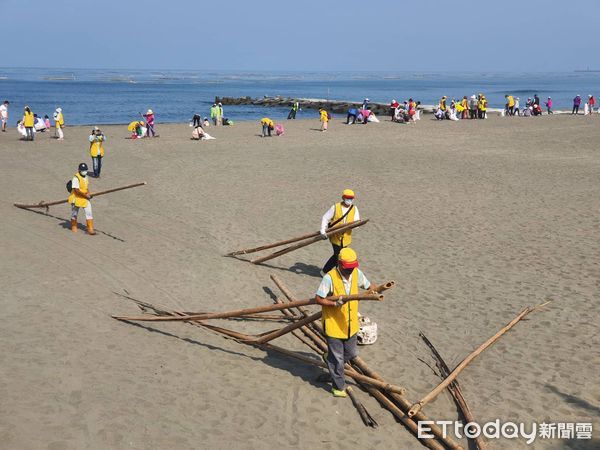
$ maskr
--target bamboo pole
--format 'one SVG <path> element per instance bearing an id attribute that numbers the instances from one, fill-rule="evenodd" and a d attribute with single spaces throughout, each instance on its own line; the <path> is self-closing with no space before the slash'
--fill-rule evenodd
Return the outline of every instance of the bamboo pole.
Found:
<path id="1" fill-rule="evenodd" d="M 278 304 L 217 313 L 195 314 L 174 317 L 170 316 L 140 316 L 136 317 L 122 316 L 111 316 L 117 320 L 139 321 L 183 321 L 198 320 L 219 319 L 243 316 L 247 314 L 253 314 L 276 311 L 300 306 L 313 305 L 317 304 L 314 298 L 313 299 L 299 300 L 285 304 Z M 339 299 L 346 301 L 356 300 L 365 301 L 383 301 L 383 294 L 355 294 L 357 295 L 337 296 L 328 297 L 329 300 L 335 301 Z"/>
<path id="2" fill-rule="evenodd" d="M 448 388 L 463 416 L 466 423 L 476 422 L 463 394 L 458 380 L 456 378 L 448 387 Z M 429 347 L 436 361 L 436 365 L 439 371 L 439 376 L 443 379 L 450 375 L 451 371 L 443 358 L 431 341 L 427 338 L 423 332 L 419 332 L 420 336 L 428 347 Z M 476 438 L 467 438 L 472 440 L 472 442 L 478 450 L 484 450 L 486 446 L 480 434 Z"/>
<path id="3" fill-rule="evenodd" d="M 453 450 L 462 450 L 462 447 L 449 436 L 445 436 L 442 429 L 438 425 L 422 412 L 420 412 L 411 418 L 414 422 L 423 421 L 431 422 L 429 426 L 433 434 L 449 448 Z M 382 376 L 370 368 L 360 356 L 356 356 L 351 362 L 352 366 L 359 370 L 366 375 L 383 382 L 385 382 Z M 411 406 L 411 404 L 404 396 L 393 393 L 387 393 L 394 403 L 398 405 L 405 412 L 409 410 Z"/>
<path id="4" fill-rule="evenodd" d="M 322 311 L 319 312 L 295 322 L 255 340 L 256 343 L 261 344 L 265 344 L 270 341 L 276 338 L 280 337 L 309 323 L 319 320 L 322 316 Z"/>
<path id="5" fill-rule="evenodd" d="M 370 385 L 375 386 L 388 392 L 393 392 L 401 394 L 406 390 L 402 387 L 386 383 L 372 378 L 349 369 L 345 369 L 344 372 L 347 376 L 356 380 Z M 261 348 L 272 350 L 312 365 L 327 369 L 327 366 L 324 362 L 320 362 L 301 354 L 267 343 L 262 344 L 258 343 L 248 342 L 249 345 L 255 345 Z"/>
<path id="6" fill-rule="evenodd" d="M 235 256 L 247 254 L 256 252 L 292 243 L 300 241 L 311 238 L 320 236 L 320 232 L 318 230 L 317 232 L 306 234 L 298 237 L 292 238 L 285 240 L 279 241 L 272 244 L 263 245 L 258 247 L 231 252 L 225 255 L 227 256 Z M 338 232 L 341 230 L 346 228 L 349 224 L 343 223 L 327 229 L 326 232 Z"/>
<path id="7" fill-rule="evenodd" d="M 317 236 L 296 244 L 273 253 L 269 255 L 249 261 L 254 264 L 258 264 L 267 261 L 309 245 L 322 240 L 322 236 Z M 342 229 L 326 232 L 327 237 L 337 234 L 341 231 L 346 231 L 354 228 L 359 227 L 367 223 L 370 219 L 363 219 L 365 220 L 356 221 L 346 225 Z"/>
<path id="8" fill-rule="evenodd" d="M 433 390 L 418 402 L 412 405 L 408 413 L 410 417 L 422 409 L 422 407 L 437 397 L 459 374 L 468 364 L 480 354 L 494 343 L 522 319 L 531 312 L 546 305 L 551 302 L 546 302 L 535 307 L 530 307 L 526 308 L 517 315 L 513 320 L 466 357 L 452 372 L 452 373 Z"/>
<path id="9" fill-rule="evenodd" d="M 403 424 L 416 436 L 418 437 L 418 425 L 412 420 L 380 391 L 371 386 L 364 386 L 368 393 L 374 397 L 383 407 L 387 409 Z M 427 447 L 433 450 L 443 450 L 446 448 L 434 439 L 419 439 L 420 442 Z"/>
<path id="10" fill-rule="evenodd" d="M 49 207 L 61 204 L 68 203 L 68 199 L 64 199 L 66 200 L 61 200 L 49 202 L 45 202 L 41 201 L 40 203 L 31 205 L 19 203 L 14 203 L 14 206 L 23 209 L 40 208 L 44 208 L 48 209 Z M 125 186 L 110 189 L 103 191 L 101 191 L 91 194 L 91 198 L 106 194 L 128 189 L 141 186 L 148 184 L 144 181 L 145 182 L 141 182 Z"/>

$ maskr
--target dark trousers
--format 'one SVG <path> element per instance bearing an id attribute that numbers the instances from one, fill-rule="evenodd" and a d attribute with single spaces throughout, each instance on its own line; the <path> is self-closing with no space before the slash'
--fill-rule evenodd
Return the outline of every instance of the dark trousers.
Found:
<path id="1" fill-rule="evenodd" d="M 270 135 L 271 137 L 271 130 L 272 130 L 270 126 L 265 124 L 263 124 L 262 131 L 262 136 L 265 137 L 267 136 L 267 132 L 269 137 Z"/>
<path id="2" fill-rule="evenodd" d="M 30 140 L 32 141 L 34 140 L 34 136 L 33 127 L 25 127 L 26 135 L 26 140 Z"/>
<path id="3" fill-rule="evenodd" d="M 98 155 L 97 157 L 92 157 L 92 161 L 94 176 L 97 179 L 100 175 L 101 170 L 102 166 L 102 156 Z"/>
<path id="4" fill-rule="evenodd" d="M 332 378 L 332 383 L 333 387 L 339 390 L 344 390 L 346 386 L 344 374 L 344 364 L 358 356 L 357 341 L 357 334 L 348 339 L 338 339 L 327 336 L 326 338 L 328 347 L 327 362 L 328 369 Z"/>
<path id="5" fill-rule="evenodd" d="M 353 114 L 348 114 L 347 117 L 347 124 L 354 124 L 356 121 L 357 116 Z"/>
<path id="6" fill-rule="evenodd" d="M 291 109 L 289 113 L 287 118 L 288 120 L 291 119 L 295 119 L 296 117 L 296 112 L 298 112 L 294 109 Z"/>
<path id="7" fill-rule="evenodd" d="M 328 273 L 331 270 L 337 265 L 338 261 L 338 257 L 340 252 L 343 247 L 344 246 L 340 246 L 333 244 L 332 243 L 333 250 L 333 254 L 326 263 L 322 270 L 323 270 L 324 273 Z"/>
<path id="8" fill-rule="evenodd" d="M 573 106 L 572 113 L 573 114 L 578 114 L 579 106 L 580 105 L 575 105 L 577 106 Z"/>
<path id="9" fill-rule="evenodd" d="M 477 110 L 475 109 L 470 109 L 470 119 L 477 119 Z"/>
<path id="10" fill-rule="evenodd" d="M 193 127 L 202 127 L 201 124 L 201 120 L 200 116 L 194 116 L 193 119 Z"/>
<path id="11" fill-rule="evenodd" d="M 152 124 L 147 123 L 147 136 L 149 137 L 151 134 L 154 138 L 155 134 L 154 125 Z"/>

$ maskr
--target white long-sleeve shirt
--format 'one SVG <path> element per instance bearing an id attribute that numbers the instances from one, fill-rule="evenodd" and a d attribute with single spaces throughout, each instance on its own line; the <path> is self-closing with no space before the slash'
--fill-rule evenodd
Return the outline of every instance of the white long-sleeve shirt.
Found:
<path id="1" fill-rule="evenodd" d="M 336 205 L 335 204 L 323 215 L 321 224 L 320 233 L 323 234 L 325 233 L 328 227 L 328 223 L 333 219 L 335 213 L 335 209 Z M 354 205 L 354 221 L 359 221 L 360 219 L 358 208 Z M 346 207 L 342 202 L 342 214 L 346 213 L 350 207 Z M 348 217 L 345 217 L 341 222 L 336 225 L 339 225 L 342 223 L 347 223 Z"/>

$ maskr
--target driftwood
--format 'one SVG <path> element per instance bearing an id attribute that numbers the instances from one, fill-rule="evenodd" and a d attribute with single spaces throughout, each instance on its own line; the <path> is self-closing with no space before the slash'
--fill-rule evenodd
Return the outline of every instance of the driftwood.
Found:
<path id="1" fill-rule="evenodd" d="M 275 258 L 288 253 L 322 240 L 322 236 L 317 236 L 304 241 L 278 251 L 266 256 L 255 259 L 250 261 L 250 262 L 254 264 L 258 264 Z M 356 221 L 345 225 L 339 229 L 332 231 L 326 232 L 327 236 L 331 236 L 339 233 L 343 231 L 349 230 L 354 228 L 359 227 L 367 223 L 370 219 L 363 219 L 365 220 Z"/>
<path id="2" fill-rule="evenodd" d="M 51 206 L 68 203 L 68 199 L 64 199 L 66 200 L 61 200 L 49 202 L 44 202 L 42 201 L 37 204 L 30 204 L 14 203 L 14 206 L 24 209 L 43 208 L 47 209 Z M 144 180 L 144 182 L 137 183 L 125 186 L 110 189 L 103 191 L 101 191 L 91 194 L 91 198 L 119 191 L 141 186 L 148 184 Z"/>
<path id="3" fill-rule="evenodd" d="M 528 314 L 546 305 L 551 302 L 546 302 L 542 304 L 534 307 L 526 308 L 520 313 L 508 324 L 470 354 L 452 371 L 450 375 L 433 390 L 418 402 L 412 405 L 408 413 L 410 417 L 414 416 L 425 405 L 434 399 L 455 380 L 458 375 L 469 363 L 490 346 Z"/>
<path id="4" fill-rule="evenodd" d="M 313 233 L 307 234 L 301 236 L 280 241 L 271 244 L 263 245 L 258 247 L 230 252 L 225 256 L 235 256 L 247 254 L 269 249 L 288 244 L 301 241 L 303 240 L 320 236 L 320 232 L 318 231 Z M 332 232 L 339 232 L 347 229 L 349 224 L 344 224 L 342 223 L 326 230 L 327 233 Z"/>
<path id="5" fill-rule="evenodd" d="M 135 317 L 121 316 L 111 316 L 117 320 L 137 321 L 183 321 L 198 320 L 219 319 L 243 316 L 247 314 L 255 314 L 265 312 L 269 312 L 292 308 L 299 306 L 304 306 L 317 304 L 314 298 L 313 299 L 299 300 L 286 304 L 277 304 L 218 313 L 195 314 L 180 316 L 139 316 Z M 383 301 L 383 295 L 379 294 L 356 294 L 358 295 L 336 296 L 328 297 L 328 299 L 334 301 L 341 299 L 345 301 L 356 300 Z"/>
<path id="6" fill-rule="evenodd" d="M 472 413 L 464 397 L 458 380 L 456 379 L 447 387 L 453 397 L 466 423 L 476 422 Z M 431 341 L 427 338 L 423 332 L 420 332 L 419 335 L 425 343 L 430 349 L 436 361 L 436 365 L 439 371 L 439 376 L 443 379 L 447 378 L 450 375 L 451 371 L 446 363 Z M 485 450 L 485 444 L 480 434 L 476 438 L 469 438 L 478 450 Z"/>
<path id="7" fill-rule="evenodd" d="M 418 437 L 418 428 L 416 422 L 407 416 L 405 412 L 410 408 L 411 404 L 400 395 L 396 393 L 383 391 L 385 395 L 379 390 L 373 386 L 361 383 L 357 381 L 357 383 L 378 401 L 383 408 L 387 409 L 416 436 Z M 376 372 L 372 371 L 360 357 L 356 357 L 350 363 L 346 363 L 346 368 L 351 369 L 369 376 L 380 381 L 385 382 Z M 461 446 L 455 442 L 452 438 L 444 436 L 443 432 L 440 427 L 432 423 L 430 426 L 432 433 L 448 448 L 455 450 L 462 450 Z M 318 345 L 323 351 L 327 351 L 327 346 L 322 329 L 318 328 L 314 334 L 306 325 L 300 329 L 303 331 L 307 331 L 315 336 Z M 279 278 L 275 275 L 271 275 L 271 278 L 285 296 L 290 302 L 294 301 L 295 297 Z M 424 439 L 420 441 L 427 447 L 436 450 L 444 449 L 445 447 L 432 439 Z M 395 286 L 395 282 L 391 281 L 378 286 L 377 291 L 382 292 Z M 387 395 L 396 400 L 400 399 L 404 407 L 404 412 L 386 396 Z M 418 413 L 419 420 L 430 421 L 430 419 L 422 413 Z M 298 309 L 301 314 L 306 314 L 300 306 Z M 367 423 L 363 417 L 359 410 L 364 423 Z"/>

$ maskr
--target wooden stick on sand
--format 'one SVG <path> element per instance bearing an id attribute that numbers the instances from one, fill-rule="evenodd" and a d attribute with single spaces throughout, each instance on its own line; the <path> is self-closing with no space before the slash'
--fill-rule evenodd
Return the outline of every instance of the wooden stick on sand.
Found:
<path id="1" fill-rule="evenodd" d="M 456 378 L 448 387 L 448 388 L 463 416 L 466 423 L 476 422 L 472 413 L 464 397 L 459 383 Z M 430 349 L 436 361 L 436 365 L 438 368 L 440 377 L 444 379 L 450 375 L 451 371 L 446 363 L 431 341 L 426 337 L 424 333 L 420 332 L 419 335 Z M 478 450 L 485 450 L 485 443 L 480 435 L 479 435 L 473 439 L 473 443 Z"/>
<path id="2" fill-rule="evenodd" d="M 317 303 L 314 299 L 299 300 L 285 304 L 266 305 L 266 306 L 216 313 L 197 314 L 180 316 L 139 316 L 135 317 L 121 316 L 111 316 L 117 320 L 139 321 L 182 321 L 199 320 L 218 319 L 243 316 L 249 314 L 255 314 L 265 312 L 269 312 L 301 306 L 313 305 Z M 383 295 L 379 294 L 356 294 L 358 295 L 338 296 L 327 297 L 329 299 L 335 301 L 339 299 L 346 301 L 354 300 L 367 301 L 383 301 Z"/>
<path id="3" fill-rule="evenodd" d="M 292 238 L 285 240 L 279 241 L 272 244 L 263 245 L 258 247 L 247 249 L 240 250 L 228 253 L 226 256 L 234 256 L 247 254 L 256 252 L 300 241 L 311 238 L 318 237 L 320 236 L 320 232 L 318 230 L 317 232 L 306 234 L 298 237 Z M 330 228 L 325 231 L 327 232 L 338 232 L 346 228 L 349 224 L 342 223 Z"/>
<path id="4" fill-rule="evenodd" d="M 453 370 L 451 374 L 432 391 L 424 397 L 418 402 L 412 405 L 408 413 L 411 418 L 413 416 L 420 411 L 422 407 L 437 397 L 447 387 L 470 362 L 490 346 L 528 314 L 550 303 L 549 301 L 534 307 L 527 307 L 509 323 L 469 355 Z"/>
<path id="5" fill-rule="evenodd" d="M 309 245 L 322 240 L 322 236 L 317 236 L 296 244 L 273 253 L 269 255 L 249 261 L 254 264 L 258 264 L 267 261 Z M 354 228 L 359 227 L 367 223 L 370 219 L 363 219 L 365 220 L 356 221 L 334 230 L 335 231 L 329 231 L 326 233 L 328 237 L 329 236 L 337 234 L 343 231 L 349 230 Z"/>
<path id="6" fill-rule="evenodd" d="M 61 200 L 49 202 L 41 202 L 37 204 L 30 204 L 14 203 L 14 206 L 24 209 L 40 208 L 44 208 L 48 209 L 49 207 L 61 204 L 68 203 L 68 199 L 64 199 L 66 200 Z M 140 186 L 148 184 L 144 181 L 145 182 L 141 182 L 125 186 L 110 189 L 103 191 L 101 191 L 91 194 L 91 198 L 106 194 L 128 189 L 133 188 Z"/>

